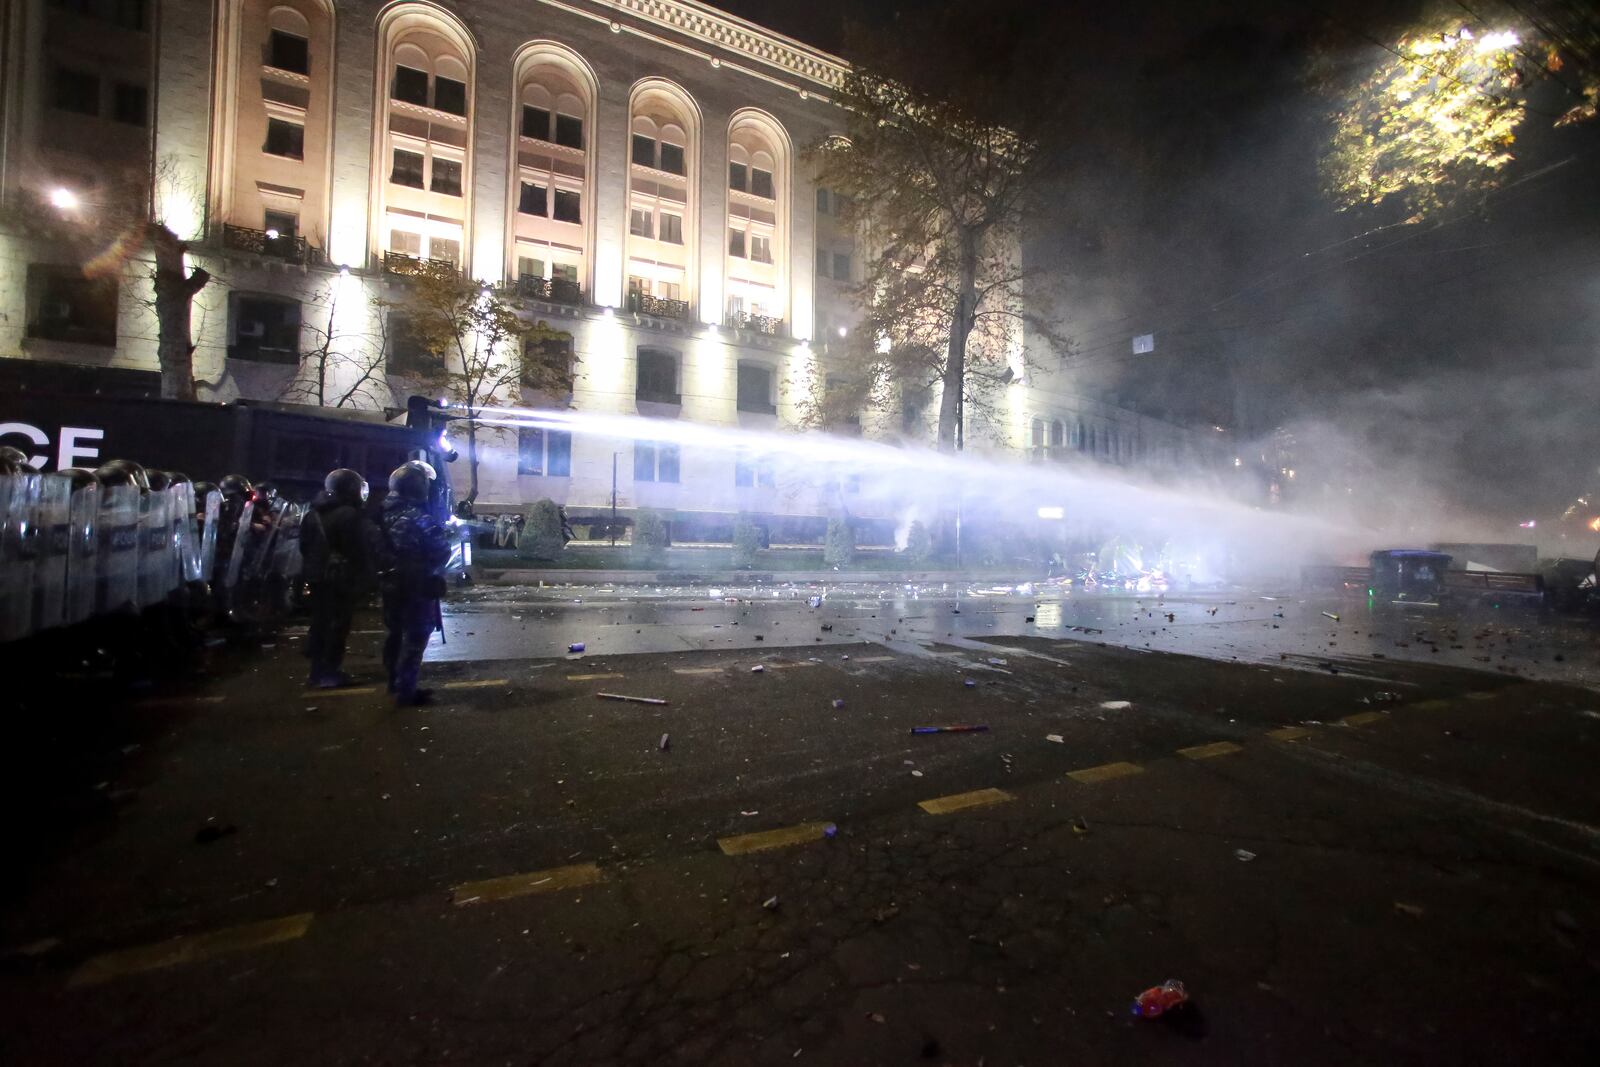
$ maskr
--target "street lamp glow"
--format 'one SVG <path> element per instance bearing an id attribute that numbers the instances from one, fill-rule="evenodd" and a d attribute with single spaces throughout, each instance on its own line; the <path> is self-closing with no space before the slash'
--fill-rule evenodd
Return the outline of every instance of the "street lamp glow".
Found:
<path id="1" fill-rule="evenodd" d="M 75 210 L 79 205 L 79 199 L 73 191 L 64 187 L 56 187 L 49 192 L 49 201 L 57 210 L 67 211 Z"/>
<path id="2" fill-rule="evenodd" d="M 846 326 L 840 326 L 838 329 L 838 333 L 839 337 L 843 338 L 847 336 L 848 330 Z"/>
<path id="3" fill-rule="evenodd" d="M 1057 520 L 1064 518 L 1064 507 L 1060 506 L 1042 506 L 1037 509 L 1037 515 L 1040 519 Z"/>
<path id="4" fill-rule="evenodd" d="M 267 229 L 265 232 L 267 239 L 275 241 L 279 238 L 280 232 L 276 229 Z"/>
<path id="5" fill-rule="evenodd" d="M 346 264 L 341 264 L 338 269 L 338 273 L 341 278 L 347 278 L 350 274 L 350 267 Z"/>

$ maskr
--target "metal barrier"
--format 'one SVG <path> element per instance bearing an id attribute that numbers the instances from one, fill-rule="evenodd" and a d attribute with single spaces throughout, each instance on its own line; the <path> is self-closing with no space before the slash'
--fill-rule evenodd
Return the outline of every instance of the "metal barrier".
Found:
<path id="1" fill-rule="evenodd" d="M 230 557 L 220 568 L 216 559 L 222 496 L 213 490 L 198 508 L 192 484 L 180 483 L 159 491 L 141 491 L 135 486 L 74 485 L 69 477 L 56 474 L 0 475 L 0 642 L 9 642 L 104 615 L 129 614 L 168 602 L 184 585 L 217 580 L 230 589 L 240 581 L 270 576 L 291 579 L 300 573 L 299 528 L 306 509 L 300 504 L 281 504 L 268 531 L 260 534 L 251 525 L 252 504 L 246 503 Z"/>

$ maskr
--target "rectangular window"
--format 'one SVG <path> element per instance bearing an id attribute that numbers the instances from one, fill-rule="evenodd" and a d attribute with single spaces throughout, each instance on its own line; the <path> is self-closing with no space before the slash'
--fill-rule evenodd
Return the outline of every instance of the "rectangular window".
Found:
<path id="1" fill-rule="evenodd" d="M 61 110 L 87 115 L 98 115 L 100 108 L 100 84 L 98 76 L 57 67 L 54 88 L 54 105 Z"/>
<path id="2" fill-rule="evenodd" d="M 538 258 L 519 256 L 517 270 L 519 278 L 544 279 L 544 262 Z"/>
<path id="3" fill-rule="evenodd" d="M 744 163 L 729 162 L 729 188 L 744 191 L 748 186 L 748 168 Z"/>
<path id="4" fill-rule="evenodd" d="M 771 401 L 771 391 L 772 373 L 770 369 L 756 364 L 740 363 L 737 368 L 737 408 L 741 411 L 772 414 L 775 409 Z"/>
<path id="5" fill-rule="evenodd" d="M 632 144 L 631 159 L 634 164 L 653 168 L 656 164 L 655 153 L 656 143 L 652 138 L 635 133 L 632 137 Z"/>
<path id="6" fill-rule="evenodd" d="M 440 76 L 434 79 L 434 106 L 437 110 L 460 116 L 466 116 L 467 100 L 466 83 Z"/>
<path id="7" fill-rule="evenodd" d="M 393 154 L 393 165 L 390 179 L 391 183 L 419 189 L 423 188 L 423 156 L 419 153 L 397 148 Z"/>
<path id="8" fill-rule="evenodd" d="M 653 219 L 650 209 L 634 207 L 630 212 L 630 234 L 647 238 L 653 237 Z"/>
<path id="9" fill-rule="evenodd" d="M 819 248 L 816 253 L 816 273 L 822 277 L 829 277 L 831 274 L 831 257 L 829 251 L 825 249 Z"/>
<path id="10" fill-rule="evenodd" d="M 772 260 L 770 238 L 758 235 L 751 235 L 751 253 L 750 257 L 753 261 L 770 264 Z"/>
<path id="11" fill-rule="evenodd" d="M 542 185 L 526 181 L 522 181 L 519 194 L 518 213 L 539 216 L 545 216 L 547 212 L 547 188 Z"/>
<path id="12" fill-rule="evenodd" d="M 396 65 L 391 98 L 398 101 L 425 107 L 428 103 L 428 74 L 424 71 L 402 65 Z"/>
<path id="13" fill-rule="evenodd" d="M 301 74 L 309 74 L 309 52 L 307 39 L 281 30 L 273 29 L 270 33 L 268 49 L 268 65 L 278 69 Z"/>
<path id="14" fill-rule="evenodd" d="M 549 140 L 551 114 L 548 110 L 527 105 L 522 105 L 521 136 L 541 140 Z"/>
<path id="15" fill-rule="evenodd" d="M 656 481 L 664 483 L 678 483 L 680 479 L 679 445 L 670 443 L 657 443 L 657 464 Z"/>
<path id="16" fill-rule="evenodd" d="M 818 186 L 816 190 L 816 210 L 819 215 L 826 215 L 830 213 L 830 198 L 829 191 L 826 187 Z"/>
<path id="17" fill-rule="evenodd" d="M 435 157 L 432 162 L 431 191 L 445 195 L 458 196 L 462 195 L 462 162 Z"/>
<path id="18" fill-rule="evenodd" d="M 297 236 L 298 217 L 287 212 L 272 210 L 265 210 L 263 228 L 269 235 L 276 234 L 279 239 L 287 239 L 291 240 Z"/>
<path id="19" fill-rule="evenodd" d="M 429 242 L 429 258 L 434 260 L 447 262 L 455 266 L 460 266 L 460 241 L 455 239 L 432 237 Z"/>
<path id="20" fill-rule="evenodd" d="M 636 441 L 634 445 L 634 481 L 655 481 L 656 465 L 656 448 L 654 442 Z"/>
<path id="21" fill-rule="evenodd" d="M 662 142 L 660 148 L 660 169 L 669 173 L 680 175 L 686 174 L 685 151 L 682 146 Z"/>
<path id="22" fill-rule="evenodd" d="M 524 427 L 518 429 L 518 475 L 541 475 L 544 470 L 545 448 L 545 430 L 537 427 Z"/>
<path id="23" fill-rule="evenodd" d="M 775 487 L 775 464 L 770 456 L 753 456 L 741 450 L 735 456 L 735 485 L 739 487 L 752 487 L 771 488 Z"/>
<path id="24" fill-rule="evenodd" d="M 547 475 L 554 477 L 570 477 L 571 467 L 572 437 L 569 431 L 549 430 L 546 433 L 546 459 Z"/>
<path id="25" fill-rule="evenodd" d="M 849 281 L 851 277 L 851 257 L 849 253 L 836 253 L 832 255 L 833 265 L 833 277 L 840 281 Z"/>
<path id="26" fill-rule="evenodd" d="M 554 263 L 552 267 L 551 277 L 574 284 L 578 282 L 578 269 L 574 264 Z"/>
<path id="27" fill-rule="evenodd" d="M 297 160 L 303 160 L 304 127 L 299 124 L 276 118 L 269 118 L 267 126 L 267 133 L 263 151 L 267 154 Z"/>
<path id="28" fill-rule="evenodd" d="M 775 193 L 772 173 L 758 168 L 752 168 L 751 175 L 751 185 L 750 190 L 754 195 L 768 199 L 775 199 Z"/>
<path id="29" fill-rule="evenodd" d="M 641 348 L 637 352 L 636 383 L 636 399 L 661 403 L 678 403 L 676 374 L 677 370 L 677 359 L 673 352 L 661 349 Z"/>
<path id="30" fill-rule="evenodd" d="M 421 237 L 418 233 L 396 229 L 392 229 L 387 250 L 400 254 L 419 258 L 421 254 Z"/>
<path id="31" fill-rule="evenodd" d="M 554 196 L 554 210 L 553 217 L 558 221 L 573 223 L 581 223 L 581 194 L 575 191 L 556 189 Z"/>
<path id="32" fill-rule="evenodd" d="M 148 94 L 145 86 L 122 83 L 118 83 L 114 88 L 113 103 L 113 118 L 118 122 L 141 127 L 147 124 L 147 102 Z"/>
<path id="33" fill-rule="evenodd" d="M 557 113 L 555 120 L 555 144 L 576 149 L 583 149 L 583 120 L 578 117 Z"/>
<path id="34" fill-rule="evenodd" d="M 40 338 L 111 347 L 116 345 L 118 289 L 115 279 L 85 279 L 79 271 L 63 271 L 58 268 L 31 265 L 28 269 L 28 297 L 33 313 L 27 328 L 28 335 Z"/>
<path id="35" fill-rule="evenodd" d="M 678 244 L 683 244 L 682 220 L 681 216 L 663 212 L 659 217 L 660 230 L 659 239 L 664 242 Z"/>
<path id="36" fill-rule="evenodd" d="M 431 374 L 437 369 L 438 361 L 428 351 L 406 317 L 398 312 L 390 312 L 386 321 L 387 332 L 386 343 L 386 371 L 391 374 L 402 375 Z"/>
<path id="37" fill-rule="evenodd" d="M 738 229 L 729 229 L 729 256 L 742 258 L 746 256 L 745 231 Z"/>
<path id="38" fill-rule="evenodd" d="M 233 326 L 234 342 L 229 349 L 230 358 L 267 362 L 292 364 L 298 362 L 301 324 L 301 305 L 296 301 L 239 295 L 233 301 Z"/>

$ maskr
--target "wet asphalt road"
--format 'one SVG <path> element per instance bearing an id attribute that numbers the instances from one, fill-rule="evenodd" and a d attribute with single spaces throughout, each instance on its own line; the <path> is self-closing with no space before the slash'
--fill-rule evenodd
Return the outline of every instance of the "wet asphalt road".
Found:
<path id="1" fill-rule="evenodd" d="M 79 708 L 12 746 L 9 804 L 19 858 L 0 925 L 0 1057 L 15 1063 L 1098 1063 L 1143 1059 L 1190 1063 L 1593 1062 L 1600 964 L 1600 801 L 1590 785 L 1600 737 L 1593 630 L 1503 610 L 1440 618 L 1425 608 L 1233 594 L 1153 598 L 841 587 L 811 609 L 807 590 L 480 589 L 454 599 L 429 671 L 442 699 L 433 709 L 391 710 L 379 687 L 306 694 L 294 631 L 216 663 L 202 681 Z M 1195 1006 L 1169 1023 L 1132 1020 L 1131 994 L 1171 976 L 1189 983 Z M 353 640 L 351 668 L 372 678 L 379 638 L 367 619 Z M 794 831 L 790 844 L 744 854 L 743 835 Z M 917 736 L 915 725 L 984 724 L 988 732 Z M 650 696 L 665 706 L 603 701 L 597 692 Z M 953 796 L 955 810 L 935 815 L 920 805 Z"/>

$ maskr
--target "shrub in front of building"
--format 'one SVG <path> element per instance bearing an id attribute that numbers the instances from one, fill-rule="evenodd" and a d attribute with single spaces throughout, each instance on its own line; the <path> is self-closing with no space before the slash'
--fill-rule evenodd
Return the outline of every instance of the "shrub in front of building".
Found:
<path id="1" fill-rule="evenodd" d="M 669 540 L 669 528 L 666 520 L 660 512 L 652 509 L 642 509 L 636 516 L 633 530 L 632 547 L 632 556 L 635 563 L 645 566 L 660 566 Z"/>
<path id="2" fill-rule="evenodd" d="M 760 527 L 741 518 L 734 526 L 732 540 L 732 551 L 733 566 L 746 570 L 755 566 L 758 552 L 762 549 L 762 535 Z"/>
<path id="3" fill-rule="evenodd" d="M 518 555 L 521 559 L 547 561 L 558 558 L 564 546 L 558 506 L 551 499 L 541 499 L 528 506 L 525 525 L 518 543 Z"/>
<path id="4" fill-rule="evenodd" d="M 831 568 L 841 568 L 848 567 L 853 563 L 855 554 L 855 542 L 854 531 L 846 520 L 838 518 L 831 518 L 828 523 L 824 548 L 824 565 Z"/>

